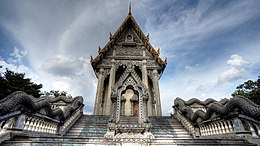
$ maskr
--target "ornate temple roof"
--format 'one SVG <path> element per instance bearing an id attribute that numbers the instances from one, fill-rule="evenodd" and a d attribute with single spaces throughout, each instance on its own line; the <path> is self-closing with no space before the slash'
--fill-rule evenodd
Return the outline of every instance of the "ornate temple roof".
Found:
<path id="1" fill-rule="evenodd" d="M 128 15 L 113 36 L 110 32 L 110 41 L 106 44 L 104 48 L 100 48 L 99 46 L 98 54 L 94 59 L 91 55 L 91 59 L 90 61 L 92 65 L 92 66 L 96 64 L 101 60 L 102 60 L 106 52 L 107 52 L 110 50 L 120 37 L 129 24 L 131 25 L 136 32 L 139 37 L 144 43 L 147 50 L 152 54 L 153 54 L 154 58 L 156 61 L 157 62 L 165 68 L 165 67 L 167 63 L 167 58 L 164 60 L 162 60 L 159 56 L 160 52 L 160 48 L 156 51 L 153 47 L 149 42 L 149 33 L 146 37 L 136 22 L 131 12 L 131 7 L 129 7 L 129 11 Z"/>

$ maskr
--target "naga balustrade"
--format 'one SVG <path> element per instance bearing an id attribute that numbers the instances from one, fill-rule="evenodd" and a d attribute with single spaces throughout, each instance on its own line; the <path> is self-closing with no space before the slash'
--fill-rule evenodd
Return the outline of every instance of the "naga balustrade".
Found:
<path id="1" fill-rule="evenodd" d="M 75 112 L 64 121 L 64 123 L 60 121 L 53 118 L 51 118 L 39 113 L 29 113 L 20 111 L 16 111 L 0 117 L 0 124 L 1 128 L 0 129 L 0 133 L 10 132 L 14 132 L 14 131 L 22 133 L 23 132 L 36 132 L 46 134 L 53 134 L 64 135 L 69 128 L 73 125 L 82 114 L 82 106 L 80 106 Z"/>
<path id="2" fill-rule="evenodd" d="M 64 135 L 67 131 L 77 120 L 82 114 L 83 105 L 83 97 L 79 96 L 72 98 L 68 98 L 64 96 L 55 97 L 43 96 L 39 98 L 35 98 L 22 91 L 17 91 L 13 93 L 0 100 L 0 142 L 10 139 L 14 135 L 32 135 L 30 136 L 38 135 L 44 135 L 48 136 L 55 135 Z"/>
<path id="3" fill-rule="evenodd" d="M 1 127 L 0 132 L 1 133 L 8 132 L 6 131 L 12 132 L 16 131 L 17 132 L 24 132 L 28 131 L 33 132 L 37 132 L 51 134 L 57 134 L 59 123 L 59 121 L 55 119 L 50 118 L 44 115 L 37 113 L 33 114 L 20 111 L 16 111 L 12 113 L 10 113 L 1 117 L 0 122 Z"/>
<path id="4" fill-rule="evenodd" d="M 59 129 L 59 133 L 60 135 L 64 135 L 74 124 L 80 117 L 83 113 L 83 106 L 82 106 L 78 108 L 75 112 L 71 114 L 71 116 L 67 118 L 67 120 L 63 123 L 65 124 L 60 125 Z"/>
<path id="5" fill-rule="evenodd" d="M 180 111 L 176 110 L 176 112 L 174 114 L 175 118 L 181 123 L 188 132 L 190 134 L 195 137 L 196 135 L 196 131 L 194 126 L 192 122 L 184 116 L 182 115 Z"/>
<path id="6" fill-rule="evenodd" d="M 216 101 L 212 99 L 208 99 L 204 101 L 201 101 L 197 99 L 190 99 L 189 101 L 185 101 L 179 98 L 175 99 L 173 108 L 175 109 L 174 115 L 191 135 L 195 137 L 218 137 L 235 136 L 239 135 L 248 136 L 259 138 L 260 136 L 260 106 L 252 102 L 246 98 L 242 96 L 236 96 L 230 99 L 224 99 L 220 101 Z M 194 109 L 194 105 L 202 109 Z"/>

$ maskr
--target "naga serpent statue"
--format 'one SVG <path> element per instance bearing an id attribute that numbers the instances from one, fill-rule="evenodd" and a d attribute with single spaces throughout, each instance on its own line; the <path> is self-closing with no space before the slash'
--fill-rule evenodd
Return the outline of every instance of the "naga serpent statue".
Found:
<path id="1" fill-rule="evenodd" d="M 229 100 L 228 99 L 224 99 L 218 102 L 212 99 L 208 99 L 203 102 L 197 99 L 192 99 L 188 101 L 187 102 L 177 97 L 174 101 L 174 107 L 181 111 L 183 115 L 193 122 L 199 122 L 207 120 L 211 118 L 214 114 L 220 116 L 225 115 L 236 110 L 237 110 L 241 113 L 250 117 L 257 120 L 260 120 L 260 105 L 258 105 L 246 98 L 238 95 L 234 97 Z M 206 113 L 202 110 L 198 110 L 195 112 L 188 106 L 193 104 L 196 103 L 202 105 L 206 108 Z"/>
<path id="2" fill-rule="evenodd" d="M 80 96 L 70 99 L 64 96 L 55 98 L 47 97 L 34 98 L 33 96 L 29 95 L 22 91 L 17 91 L 5 97 L 4 99 L 0 100 L 0 116 L 3 115 L 7 114 L 14 111 L 21 110 L 28 111 L 34 113 L 36 113 L 40 111 L 40 110 L 44 110 L 46 114 L 46 116 L 48 116 L 52 118 L 58 118 L 58 120 L 63 121 L 73 112 L 80 106 L 83 104 L 83 98 Z M 67 103 L 71 103 L 72 104 L 66 106 L 63 111 L 59 108 L 52 109 L 50 104 L 59 100 L 62 100 Z"/>

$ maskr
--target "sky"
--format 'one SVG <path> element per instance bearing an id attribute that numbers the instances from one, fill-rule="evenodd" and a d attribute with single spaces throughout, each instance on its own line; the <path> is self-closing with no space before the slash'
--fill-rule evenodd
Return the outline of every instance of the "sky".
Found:
<path id="1" fill-rule="evenodd" d="M 161 103 L 164 115 L 169 115 L 175 98 L 178 97 L 188 100 L 192 98 L 198 98 L 202 100 L 213 98 L 217 100 L 230 97 L 238 85 L 250 79 L 255 81 L 260 74 L 260 0 L 254 0 L 176 0 L 165 0 L 161 1 L 153 0 L 131 0 L 133 16 L 144 33 L 150 36 L 150 42 L 156 50 L 160 47 L 161 51 L 160 57 L 163 59 L 167 57 L 168 63 L 160 80 Z M 55 0 L 51 1 L 37 0 L 0 0 L 0 59 L 0 74 L 7 68 L 16 72 L 25 73 L 27 78 L 31 78 L 34 83 L 43 84 L 42 91 L 63 90 L 74 96 L 84 96 L 84 112 L 88 114 L 92 113 L 95 99 L 97 80 L 89 61 L 91 55 L 96 56 L 98 51 L 98 46 L 104 47 L 109 40 L 109 32 L 114 34 L 128 14 L 128 8 L 130 1 L 115 0 L 111 1 L 95 0 Z"/>

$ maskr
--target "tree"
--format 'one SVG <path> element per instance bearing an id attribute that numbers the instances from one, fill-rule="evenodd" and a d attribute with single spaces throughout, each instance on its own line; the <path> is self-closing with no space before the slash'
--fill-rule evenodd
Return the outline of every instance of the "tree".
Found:
<path id="1" fill-rule="evenodd" d="M 0 99 L 2 99 L 12 93 L 16 91 L 23 91 L 30 95 L 31 95 L 37 98 L 38 97 L 40 97 L 40 89 L 42 88 L 42 84 L 38 84 L 31 82 L 31 79 L 27 78 L 25 78 L 25 74 L 23 73 L 16 73 L 7 69 L 6 70 L 3 74 L 3 76 L 0 76 Z"/>
<path id="2" fill-rule="evenodd" d="M 259 78 L 255 81 L 249 80 L 240 85 L 236 87 L 236 91 L 231 95 L 233 96 L 237 95 L 241 95 L 246 97 L 252 101 L 257 104 L 260 104 L 260 76 L 257 77 Z"/>
<path id="3" fill-rule="evenodd" d="M 72 96 L 65 91 L 53 90 L 49 91 L 51 92 L 44 91 L 43 94 L 43 95 L 48 96 L 58 97 L 59 96 L 65 96 L 69 98 L 72 98 Z"/>

